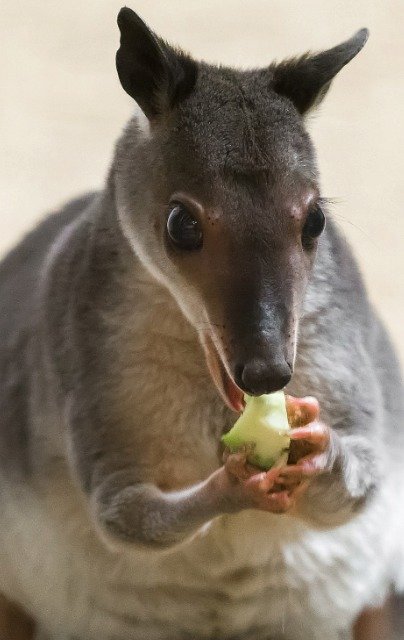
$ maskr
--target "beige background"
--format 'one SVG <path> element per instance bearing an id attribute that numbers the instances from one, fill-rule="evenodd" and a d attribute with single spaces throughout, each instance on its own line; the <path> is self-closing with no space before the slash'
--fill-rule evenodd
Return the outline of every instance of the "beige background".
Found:
<path id="1" fill-rule="evenodd" d="M 345 39 L 362 26 L 370 27 L 371 37 L 362 53 L 340 74 L 319 113 L 309 124 L 318 148 L 324 195 L 337 198 L 334 215 L 353 244 L 369 286 L 372 297 L 387 323 L 404 357 L 404 335 L 402 331 L 404 292 L 402 241 L 404 229 L 403 201 L 404 95 L 404 4 L 403 0 L 218 0 L 133 0 L 129 3 L 160 34 L 200 57 L 213 61 L 242 66 L 265 65 L 272 60 L 309 49 L 327 48 Z M 1 188 L 0 252 L 4 252 L 47 211 L 77 193 L 101 186 L 107 169 L 114 141 L 132 109 L 131 101 L 120 88 L 114 68 L 114 56 L 118 41 L 116 14 L 123 2 L 113 0 L 2 0 L 0 18 L 0 92 Z"/>

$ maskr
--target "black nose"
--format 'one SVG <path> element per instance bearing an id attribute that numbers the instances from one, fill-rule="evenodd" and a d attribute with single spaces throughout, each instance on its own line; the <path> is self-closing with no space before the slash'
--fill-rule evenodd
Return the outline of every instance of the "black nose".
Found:
<path id="1" fill-rule="evenodd" d="M 291 366 L 284 360 L 269 364 L 263 360 L 258 359 L 254 359 L 245 364 L 238 364 L 235 368 L 235 382 L 240 388 L 248 394 L 256 396 L 277 391 L 281 389 L 290 381 L 292 374 Z"/>

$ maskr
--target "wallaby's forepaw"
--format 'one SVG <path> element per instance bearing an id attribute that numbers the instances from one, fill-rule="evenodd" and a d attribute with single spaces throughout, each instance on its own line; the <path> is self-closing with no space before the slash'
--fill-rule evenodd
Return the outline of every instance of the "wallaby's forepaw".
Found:
<path id="1" fill-rule="evenodd" d="M 316 420 L 306 426 L 293 429 L 291 433 L 291 458 L 294 463 L 284 466 L 280 471 L 277 481 L 292 492 L 292 497 L 296 497 L 301 494 L 308 485 L 308 481 L 314 477 L 331 469 L 334 458 L 335 449 L 333 445 L 335 437 L 330 428 L 320 421 Z"/>
<path id="2" fill-rule="evenodd" d="M 289 463 L 281 469 L 277 478 L 280 488 L 289 490 L 289 494 L 294 503 L 294 513 L 314 524 L 324 526 L 334 526 L 344 524 L 366 503 L 367 498 L 371 496 L 378 485 L 378 467 L 370 447 L 363 437 L 342 437 L 339 432 L 316 419 L 307 426 L 292 429 Z"/>
<path id="3" fill-rule="evenodd" d="M 233 454 L 226 450 L 224 454 L 225 468 L 233 495 L 233 499 L 243 505 L 243 508 L 257 508 L 276 513 L 285 513 L 294 507 L 297 499 L 305 492 L 311 479 L 320 474 L 331 470 L 335 459 L 338 441 L 338 436 L 327 426 L 319 420 L 319 405 L 317 400 L 311 397 L 299 398 L 287 396 L 287 409 L 289 422 L 292 428 L 290 434 L 291 440 L 289 464 L 263 472 L 246 462 L 249 452 L 247 448 Z"/>
<path id="4" fill-rule="evenodd" d="M 277 479 L 280 472 L 280 468 L 274 468 L 268 471 L 261 471 L 247 463 L 248 450 L 244 450 L 233 454 L 226 450 L 224 454 L 224 466 L 226 474 L 229 480 L 228 491 L 229 499 L 237 508 L 242 509 L 253 508 L 275 513 L 283 513 L 289 510 L 292 506 L 292 500 L 286 490 L 279 490 Z"/>

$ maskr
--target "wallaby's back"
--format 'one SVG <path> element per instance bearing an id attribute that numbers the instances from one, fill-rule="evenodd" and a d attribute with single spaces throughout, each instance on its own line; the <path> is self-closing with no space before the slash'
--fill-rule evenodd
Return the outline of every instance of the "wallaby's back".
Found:
<path id="1" fill-rule="evenodd" d="M 18 476 L 28 474 L 31 467 L 30 439 L 33 392 L 32 394 L 33 381 L 40 376 L 41 363 L 35 360 L 34 354 L 39 352 L 39 341 L 38 328 L 41 321 L 39 314 L 41 310 L 40 285 L 44 265 L 53 243 L 61 232 L 81 214 L 94 198 L 94 193 L 72 200 L 59 211 L 50 215 L 25 237 L 20 242 L 0 263 L 0 451 L 0 465 Z"/>

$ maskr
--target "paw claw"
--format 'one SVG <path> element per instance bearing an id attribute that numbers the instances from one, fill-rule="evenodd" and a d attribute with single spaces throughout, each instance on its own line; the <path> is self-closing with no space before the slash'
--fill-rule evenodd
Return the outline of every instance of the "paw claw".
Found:
<path id="1" fill-rule="evenodd" d="M 324 424 L 318 421 L 315 421 L 303 427 L 292 429 L 290 433 L 290 438 L 295 441 L 302 440 L 310 444 L 318 451 L 323 451 L 330 444 L 330 432 L 328 427 Z"/>
<path id="2" fill-rule="evenodd" d="M 268 494 L 267 499 L 268 504 L 270 507 L 270 511 L 274 513 L 285 513 L 291 509 L 294 503 L 294 501 L 290 494 L 286 490 L 280 492 Z"/>
<path id="3" fill-rule="evenodd" d="M 309 396 L 302 398 L 298 398 L 291 396 L 286 396 L 286 405 L 289 423 L 294 427 L 301 427 L 317 419 L 320 411 L 318 402 L 316 398 Z"/>
<path id="4" fill-rule="evenodd" d="M 249 447 L 245 446 L 236 453 L 232 453 L 229 449 L 225 449 L 223 456 L 224 466 L 229 476 L 236 481 L 245 481 L 257 473 L 257 468 L 254 467 L 247 462 L 247 457 L 250 451 Z"/>

